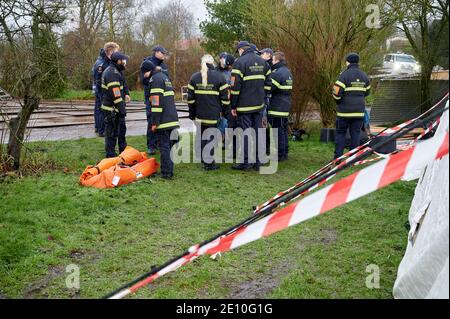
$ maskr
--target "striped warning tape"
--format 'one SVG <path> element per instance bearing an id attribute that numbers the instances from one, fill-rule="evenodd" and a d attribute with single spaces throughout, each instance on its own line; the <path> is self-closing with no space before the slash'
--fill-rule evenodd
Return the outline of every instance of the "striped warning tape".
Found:
<path id="1" fill-rule="evenodd" d="M 229 236 L 225 236 L 209 247 L 203 247 L 199 250 L 198 255 L 208 254 L 212 255 L 230 250 L 269 235 L 317 216 L 389 185 L 414 171 L 422 169 L 430 162 L 448 155 L 449 145 L 449 136 L 447 132 L 415 146 L 408 150 L 400 152 L 349 176 L 306 197 L 301 200 L 265 217 Z"/>
<path id="2" fill-rule="evenodd" d="M 398 132 L 431 112 L 440 106 L 443 102 L 449 98 L 449 92 L 447 92 L 441 99 L 428 110 L 415 118 L 383 131 L 362 145 L 356 148 L 351 150 L 340 157 L 332 161 L 305 179 L 284 191 L 280 192 L 270 199 L 262 204 L 256 207 L 253 214 L 258 214 L 263 209 L 281 197 L 302 186 L 315 179 L 326 172 L 336 171 L 350 162 L 355 158 L 363 153 L 373 151 L 368 147 L 373 139 L 379 136 L 389 136 Z M 353 164 L 357 166 L 373 162 L 380 160 L 383 156 L 379 156 L 378 158 L 361 161 Z M 320 186 L 332 179 L 335 176 L 328 178 L 319 185 L 315 185 L 310 189 L 305 191 L 300 195 L 305 195 L 311 190 Z M 412 143 L 408 148 L 417 142 L 421 138 L 427 134 L 422 133 L 420 137 Z"/>
<path id="3" fill-rule="evenodd" d="M 205 254 L 213 256 L 236 248 L 325 213 L 332 209 L 345 204 L 389 185 L 414 171 L 422 169 L 430 162 L 448 155 L 449 149 L 449 135 L 447 131 L 409 149 L 389 156 L 385 159 L 347 177 L 277 211 L 258 220 L 251 224 L 242 227 L 228 235 L 224 235 L 204 245 L 196 245 L 189 248 L 189 253 L 164 266 L 158 271 L 147 277 L 141 278 L 128 288 L 121 290 L 109 298 L 114 299 L 119 299 L 133 293 L 168 273 L 173 271 Z"/>

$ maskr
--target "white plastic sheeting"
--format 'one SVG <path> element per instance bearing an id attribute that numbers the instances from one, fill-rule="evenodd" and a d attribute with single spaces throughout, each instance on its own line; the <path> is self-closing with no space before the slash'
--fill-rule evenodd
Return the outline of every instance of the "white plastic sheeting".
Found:
<path id="1" fill-rule="evenodd" d="M 393 290 L 394 297 L 399 299 L 410 298 L 416 299 L 429 298 L 435 299 L 440 298 L 449 298 L 449 156 L 445 156 L 443 159 L 435 161 L 429 164 L 423 172 L 417 172 L 417 176 L 408 176 L 408 179 L 415 179 L 420 177 L 409 213 L 409 221 L 411 228 L 409 233 L 407 249 L 404 257 L 399 267 L 396 281 Z M 447 110 L 442 117 L 436 134 L 442 133 L 449 128 L 449 114 Z"/>

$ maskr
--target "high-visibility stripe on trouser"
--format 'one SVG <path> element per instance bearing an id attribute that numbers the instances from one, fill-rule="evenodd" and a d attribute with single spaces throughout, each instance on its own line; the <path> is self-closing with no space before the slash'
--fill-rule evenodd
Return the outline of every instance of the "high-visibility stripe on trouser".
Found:
<path id="1" fill-rule="evenodd" d="M 289 112 L 284 112 L 274 111 L 270 111 L 269 109 L 268 114 L 269 115 L 280 117 L 287 117 L 289 116 Z"/>
<path id="2" fill-rule="evenodd" d="M 246 112 L 259 110 L 263 108 L 264 106 L 264 104 L 257 106 L 240 107 L 237 107 L 237 112 Z"/>
<path id="3" fill-rule="evenodd" d="M 114 108 L 115 107 L 106 106 L 102 105 L 101 108 L 102 110 L 112 112 L 114 111 L 118 112 L 118 109 Z"/>
<path id="4" fill-rule="evenodd" d="M 161 125 L 157 126 L 157 129 L 161 129 L 168 128 L 172 127 L 179 126 L 179 122 L 177 121 L 173 121 L 175 122 L 171 122 L 160 124 Z"/>
<path id="5" fill-rule="evenodd" d="M 337 116 L 340 117 L 364 117 L 364 113 L 347 113 L 337 112 Z"/>

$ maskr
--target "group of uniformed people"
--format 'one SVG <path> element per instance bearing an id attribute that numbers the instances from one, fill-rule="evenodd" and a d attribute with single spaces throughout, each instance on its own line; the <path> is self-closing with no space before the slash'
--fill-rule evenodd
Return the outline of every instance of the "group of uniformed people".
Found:
<path id="1" fill-rule="evenodd" d="M 126 112 L 126 104 L 131 100 L 129 90 L 123 72 L 125 69 L 128 57 L 119 52 L 120 46 L 113 42 L 108 42 L 100 52 L 100 55 L 94 66 L 94 77 L 96 88 L 95 123 L 96 132 L 100 136 L 105 137 L 105 145 L 106 157 L 116 157 L 115 147 L 118 143 L 120 154 L 126 147 L 126 126 L 125 122 Z"/>
<path id="2" fill-rule="evenodd" d="M 94 66 L 94 76 L 96 87 L 96 130 L 99 136 L 105 136 L 105 145 L 106 157 L 117 157 L 116 148 L 117 143 L 120 153 L 127 147 L 125 122 L 126 112 L 126 105 L 130 100 L 129 92 L 123 72 L 129 59 L 130 58 L 119 51 L 120 47 L 115 42 L 108 42 L 104 47 L 99 58 Z M 179 127 L 178 115 L 176 110 L 174 90 L 164 60 L 167 52 L 161 45 L 153 48 L 153 55 L 144 59 L 141 68 L 141 77 L 145 90 L 145 100 L 148 125 L 147 140 L 149 154 L 155 154 L 159 147 L 161 155 L 161 177 L 168 179 L 173 178 L 173 163 L 170 157 L 170 153 L 173 142 L 171 133 Z"/>
<path id="3" fill-rule="evenodd" d="M 259 153 L 270 143 L 260 143 L 258 136 L 262 128 L 278 130 L 278 161 L 288 160 L 288 120 L 292 106 L 291 97 L 293 86 L 293 77 L 287 65 L 285 53 L 267 48 L 259 51 L 256 46 L 246 41 L 241 41 L 236 45 L 237 60 L 232 54 L 222 53 L 216 68 L 214 58 L 210 55 L 204 55 L 201 60 L 201 70 L 192 75 L 188 85 L 189 118 L 197 123 L 199 128 L 201 159 L 205 170 L 214 170 L 219 168 L 214 161 L 214 146 L 204 153 L 205 146 L 213 141 L 214 132 L 207 129 L 217 129 L 225 124 L 233 138 L 225 139 L 230 142 L 234 159 L 239 159 L 238 163 L 231 168 L 238 170 L 259 170 L 261 165 Z M 152 55 L 144 59 L 141 65 L 141 78 L 145 91 L 145 100 L 148 125 L 147 136 L 147 150 L 150 155 L 155 154 L 159 149 L 161 156 L 161 177 L 169 179 L 173 177 L 173 163 L 170 156 L 171 149 L 176 140 L 179 123 L 175 102 L 175 94 L 169 75 L 168 68 L 164 61 L 168 53 L 166 49 L 160 46 L 154 46 Z M 100 136 L 105 135 L 105 148 L 107 158 L 116 156 L 115 147 L 118 143 L 120 153 L 126 148 L 126 105 L 130 100 L 128 88 L 123 73 L 129 57 L 120 52 L 117 43 L 109 42 L 104 46 L 94 67 L 94 76 L 96 87 L 96 106 L 95 110 L 96 130 Z M 350 130 L 352 148 L 357 146 L 365 108 L 364 99 L 370 92 L 370 84 L 366 75 L 358 67 L 359 55 L 350 53 L 347 57 L 348 69 L 341 74 L 333 89 L 333 96 L 338 105 L 335 158 L 341 156 L 345 146 L 345 133 Z M 243 141 L 238 154 L 236 136 L 233 131 L 239 127 L 243 133 L 250 130 L 251 134 L 243 134 Z"/>

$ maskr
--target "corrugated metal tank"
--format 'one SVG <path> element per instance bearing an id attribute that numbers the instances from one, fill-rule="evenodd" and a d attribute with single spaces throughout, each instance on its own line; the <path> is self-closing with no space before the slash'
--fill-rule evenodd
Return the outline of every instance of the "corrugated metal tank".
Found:
<path id="1" fill-rule="evenodd" d="M 399 78 L 383 79 L 372 80 L 372 85 L 376 85 L 376 96 L 370 111 L 372 125 L 388 124 L 407 119 L 420 115 L 420 109 L 417 109 L 420 104 L 420 82 L 418 78 L 411 78 L 403 79 Z M 449 81 L 445 80 L 436 80 L 431 82 L 431 95 L 437 99 L 443 93 L 444 89 L 449 87 Z"/>

